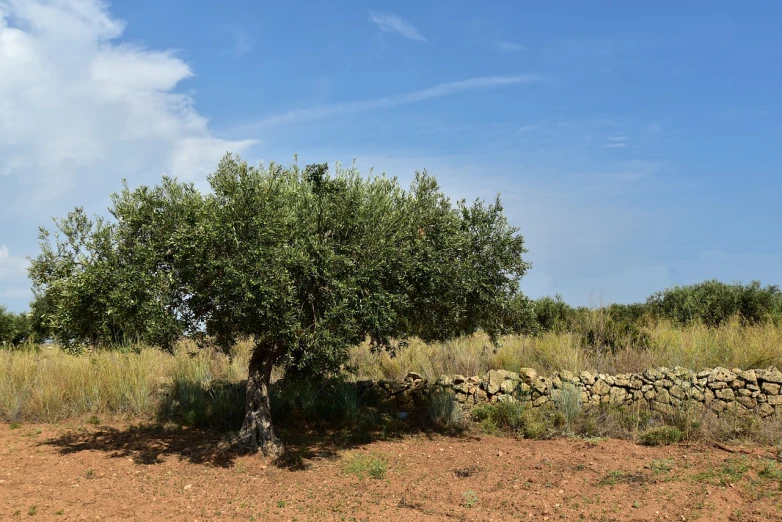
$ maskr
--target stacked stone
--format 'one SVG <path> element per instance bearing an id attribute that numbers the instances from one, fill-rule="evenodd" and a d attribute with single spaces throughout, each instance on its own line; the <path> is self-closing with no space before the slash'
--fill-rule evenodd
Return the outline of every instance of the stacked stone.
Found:
<path id="1" fill-rule="evenodd" d="M 432 390 L 450 390 L 466 410 L 478 404 L 528 399 L 533 407 L 540 407 L 551 401 L 557 402 L 564 393 L 575 393 L 582 404 L 606 404 L 644 407 L 661 413 L 672 414 L 676 409 L 693 406 L 708 408 L 718 415 L 726 412 L 747 413 L 754 412 L 763 418 L 775 414 L 782 416 L 782 373 L 776 368 L 749 370 L 718 368 L 697 372 L 677 367 L 650 369 L 642 373 L 609 375 L 583 371 L 576 375 L 568 371 L 556 372 L 548 376 L 539 376 L 533 368 L 523 368 L 517 373 L 504 370 L 491 370 L 483 376 L 441 376 L 431 385 L 417 373 L 409 372 L 403 382 L 381 381 L 368 381 L 361 383 L 363 387 L 372 389 L 383 401 L 390 401 L 400 410 L 422 405 Z"/>

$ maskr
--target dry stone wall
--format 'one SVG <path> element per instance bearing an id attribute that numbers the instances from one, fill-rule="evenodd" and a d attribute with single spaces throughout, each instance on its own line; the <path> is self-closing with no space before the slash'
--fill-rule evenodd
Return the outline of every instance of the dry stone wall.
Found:
<path id="1" fill-rule="evenodd" d="M 649 408 L 660 413 L 671 414 L 679 407 L 699 405 L 709 409 L 718 415 L 725 413 L 756 414 L 764 418 L 773 415 L 782 416 L 782 372 L 775 368 L 748 370 L 718 368 L 697 372 L 677 367 L 650 369 L 642 373 L 608 375 L 585 371 L 575 374 L 568 371 L 556 372 L 548 376 L 541 376 L 532 368 L 523 368 L 517 373 L 504 370 L 491 370 L 483 376 L 443 375 L 433 383 L 411 371 L 402 382 L 386 381 L 360 381 L 359 386 L 391 404 L 399 411 L 409 410 L 424 404 L 429 394 L 439 390 L 448 390 L 453 392 L 458 402 L 466 409 L 485 403 L 504 401 L 528 400 L 534 408 L 561 400 L 563 394 L 574 394 L 582 404 L 607 404 Z"/>

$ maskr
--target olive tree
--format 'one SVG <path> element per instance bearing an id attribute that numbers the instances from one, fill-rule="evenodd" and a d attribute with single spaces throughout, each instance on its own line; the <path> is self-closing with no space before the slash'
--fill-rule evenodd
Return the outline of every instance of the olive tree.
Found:
<path id="1" fill-rule="evenodd" d="M 451 203 L 431 176 L 419 173 L 407 191 L 393 177 L 363 177 L 354 169 L 339 169 L 331 176 L 326 165 L 254 167 L 228 154 L 208 179 L 211 189 L 203 195 L 190 186 L 166 178 L 158 187 L 123 191 L 113 197 L 108 266 L 118 267 L 117 277 L 135 297 L 141 319 L 157 321 L 169 333 L 178 324 L 184 332 L 208 336 L 227 351 L 240 338 L 252 339 L 255 345 L 250 358 L 246 394 L 246 416 L 238 437 L 241 447 L 273 454 L 281 448 L 272 426 L 268 389 L 273 366 L 282 367 L 288 375 L 307 378 L 340 371 L 347 360 L 349 347 L 369 339 L 376 350 L 393 350 L 408 337 L 416 336 L 428 341 L 443 340 L 482 329 L 495 339 L 512 323 L 519 280 L 530 266 L 521 258 L 525 250 L 522 236 L 507 221 L 500 202 Z M 32 274 L 36 274 L 58 247 L 33 264 Z M 69 274 L 45 287 L 70 286 Z M 123 309 L 124 318 L 145 333 L 131 312 Z"/>

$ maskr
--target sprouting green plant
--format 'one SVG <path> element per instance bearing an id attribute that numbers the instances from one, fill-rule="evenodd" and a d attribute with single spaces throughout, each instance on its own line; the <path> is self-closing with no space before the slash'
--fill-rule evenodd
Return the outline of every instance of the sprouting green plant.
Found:
<path id="1" fill-rule="evenodd" d="M 388 465 L 385 457 L 378 454 L 367 454 L 354 453 L 346 460 L 344 469 L 346 473 L 362 478 L 367 475 L 372 478 L 376 479 L 380 479 L 384 478 L 387 472 Z"/>
<path id="2" fill-rule="evenodd" d="M 569 434 L 571 432 L 571 428 L 577 417 L 581 408 L 581 389 L 572 383 L 564 382 L 556 397 L 555 402 L 566 423 L 566 428 Z"/>
<path id="3" fill-rule="evenodd" d="M 479 500 L 478 496 L 475 491 L 471 490 L 463 492 L 462 499 L 462 506 L 469 508 L 473 507 L 478 504 Z"/>
<path id="4" fill-rule="evenodd" d="M 29 508 L 28 512 L 28 516 L 33 516 L 37 514 L 38 510 L 37 505 L 33 505 Z"/>
<path id="5" fill-rule="evenodd" d="M 675 465 L 675 461 L 672 459 L 657 459 L 651 461 L 649 465 L 650 469 L 655 473 L 663 473 L 671 471 Z"/>
<path id="6" fill-rule="evenodd" d="M 660 426 L 662 427 L 653 428 L 642 434 L 640 438 L 640 442 L 645 445 L 654 446 L 675 444 L 683 440 L 684 434 L 678 428 L 669 426 Z"/>

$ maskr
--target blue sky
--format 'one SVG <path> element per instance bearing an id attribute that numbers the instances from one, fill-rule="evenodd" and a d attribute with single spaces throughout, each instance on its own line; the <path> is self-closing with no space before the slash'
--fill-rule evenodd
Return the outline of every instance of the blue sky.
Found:
<path id="1" fill-rule="evenodd" d="M 308 162 L 355 162 L 362 171 L 386 172 L 408 183 L 416 170 L 428 169 L 454 198 L 492 198 L 500 192 L 509 217 L 525 237 L 533 267 L 521 285 L 533 297 L 559 292 L 571 303 L 638 301 L 667 286 L 711 279 L 782 283 L 781 122 L 782 3 L 774 2 L 490 2 L 299 2 L 144 0 L 101 2 L 94 0 L 0 0 L 0 303 L 24 311 L 30 298 L 25 257 L 37 255 L 37 228 L 78 205 L 105 215 L 109 193 L 120 189 L 122 176 L 132 185 L 155 183 L 164 172 L 200 183 L 226 150 L 239 153 L 248 161 Z"/>

